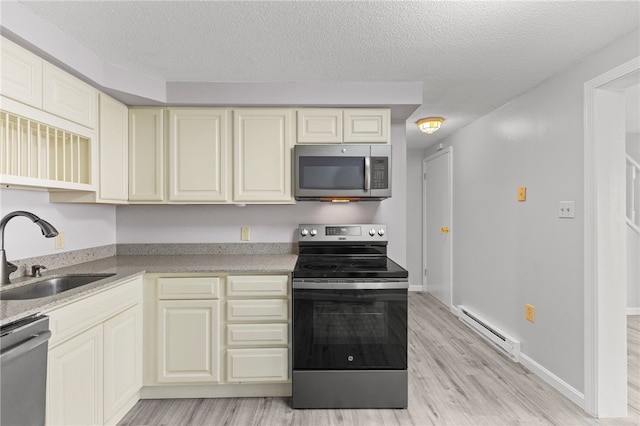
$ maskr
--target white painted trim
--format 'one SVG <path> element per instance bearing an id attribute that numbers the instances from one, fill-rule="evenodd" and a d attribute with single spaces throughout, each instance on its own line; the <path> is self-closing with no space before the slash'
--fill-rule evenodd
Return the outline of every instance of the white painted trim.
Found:
<path id="1" fill-rule="evenodd" d="M 425 183 L 424 176 L 426 172 L 426 166 L 428 162 L 443 155 L 448 155 L 449 174 L 448 179 L 450 199 L 449 214 L 449 219 L 450 229 L 454 229 L 453 218 L 453 146 L 448 146 L 427 157 L 422 160 L 422 197 L 423 201 L 422 216 L 423 232 L 422 239 L 423 245 L 422 268 L 422 285 L 423 291 L 427 291 L 426 273 L 424 273 L 426 266 L 427 246 L 426 229 L 425 224 L 427 207 L 425 193 Z M 453 233 L 452 235 L 450 249 L 450 269 L 449 273 L 450 283 L 450 294 L 449 307 L 453 308 L 453 269 Z"/>
<path id="2" fill-rule="evenodd" d="M 627 316 L 640 315 L 640 307 L 627 307 L 626 312 L 626 314 Z"/>
<path id="3" fill-rule="evenodd" d="M 630 74 L 640 69 L 640 56 L 589 81 L 584 84 L 584 197 L 585 201 L 584 238 L 584 362 L 584 409 L 588 414 L 597 417 L 601 408 L 598 401 L 599 387 L 598 379 L 599 365 L 607 361 L 598 359 L 598 327 L 603 320 L 599 316 L 599 307 L 598 294 L 599 290 L 598 275 L 598 261 L 598 240 L 597 236 L 598 214 L 597 179 L 599 163 L 596 153 L 598 147 L 595 135 L 595 94 L 597 89 L 613 81 Z"/>
<path id="4" fill-rule="evenodd" d="M 422 285 L 410 285 L 408 291 L 413 292 L 423 292 L 424 290 Z"/>
<path id="5" fill-rule="evenodd" d="M 580 392 L 561 379 L 528 356 L 524 353 L 520 353 L 520 363 L 547 383 L 581 408 L 584 409 L 585 399 L 584 394 Z"/>

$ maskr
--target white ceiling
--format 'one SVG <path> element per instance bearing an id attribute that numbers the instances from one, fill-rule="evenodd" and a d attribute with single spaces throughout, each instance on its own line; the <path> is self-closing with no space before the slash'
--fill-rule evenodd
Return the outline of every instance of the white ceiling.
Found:
<path id="1" fill-rule="evenodd" d="M 407 121 L 408 148 L 425 147 L 528 90 L 592 52 L 640 26 L 640 1 L 578 1 L 442 1 L 292 1 L 22 1 L 26 6 L 108 63 L 169 81 L 210 82 L 384 82 L 423 81 L 423 104 Z M 431 136 L 419 133 L 412 122 L 429 115 L 443 116 L 446 120 L 441 131 Z"/>

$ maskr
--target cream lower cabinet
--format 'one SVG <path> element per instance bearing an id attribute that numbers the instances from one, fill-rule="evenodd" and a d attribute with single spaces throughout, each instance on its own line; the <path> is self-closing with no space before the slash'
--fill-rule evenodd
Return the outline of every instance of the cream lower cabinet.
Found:
<path id="1" fill-rule="evenodd" d="M 150 330 L 145 335 L 145 361 L 143 398 L 170 398 L 262 396 L 291 396 L 289 369 L 290 279 L 288 275 L 228 275 L 224 273 L 213 275 L 195 274 L 148 274 L 145 278 L 144 294 L 145 302 L 145 329 Z"/>
<path id="2" fill-rule="evenodd" d="M 50 350 L 48 361 L 48 378 L 47 425 L 98 425 L 103 423 L 103 337 L 102 326 L 99 325 Z"/>
<path id="3" fill-rule="evenodd" d="M 226 381 L 232 383 L 286 382 L 289 378 L 288 369 L 288 332 L 289 306 L 288 291 L 289 283 L 288 276 L 278 275 L 242 275 L 227 277 L 226 344 Z"/>
<path id="4" fill-rule="evenodd" d="M 141 301 L 142 279 L 137 278 L 122 285 L 45 313 L 49 316 L 52 335 L 48 357 L 47 401 L 47 425 L 97 425 L 117 423 L 138 400 L 142 383 L 142 310 Z"/>
<path id="5" fill-rule="evenodd" d="M 220 320 L 219 277 L 166 277 L 158 279 L 157 290 L 157 353 L 157 383 L 216 383 L 220 381 Z"/>
<path id="6" fill-rule="evenodd" d="M 217 383 L 220 379 L 219 332 L 219 300 L 164 300 L 158 302 L 158 373 L 157 380 L 161 383 L 194 383 L 198 382 Z"/>

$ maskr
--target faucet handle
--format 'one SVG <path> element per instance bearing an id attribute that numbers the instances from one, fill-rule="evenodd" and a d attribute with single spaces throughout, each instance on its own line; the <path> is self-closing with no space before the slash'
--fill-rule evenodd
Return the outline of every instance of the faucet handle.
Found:
<path id="1" fill-rule="evenodd" d="M 43 269 L 47 269 L 45 266 L 41 265 L 33 265 L 31 268 L 31 276 L 34 277 L 40 277 L 41 275 L 41 270 Z"/>

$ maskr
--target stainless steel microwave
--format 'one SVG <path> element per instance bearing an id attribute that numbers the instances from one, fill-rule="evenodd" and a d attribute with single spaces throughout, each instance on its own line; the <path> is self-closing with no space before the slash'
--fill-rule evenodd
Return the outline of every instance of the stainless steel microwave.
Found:
<path id="1" fill-rule="evenodd" d="M 374 145 L 360 144 L 354 145 L 335 144 L 331 145 L 295 145 L 294 150 L 294 177 L 295 189 L 294 193 L 297 200 L 310 200 L 333 201 L 381 200 L 391 196 L 391 146 L 384 144 Z"/>

